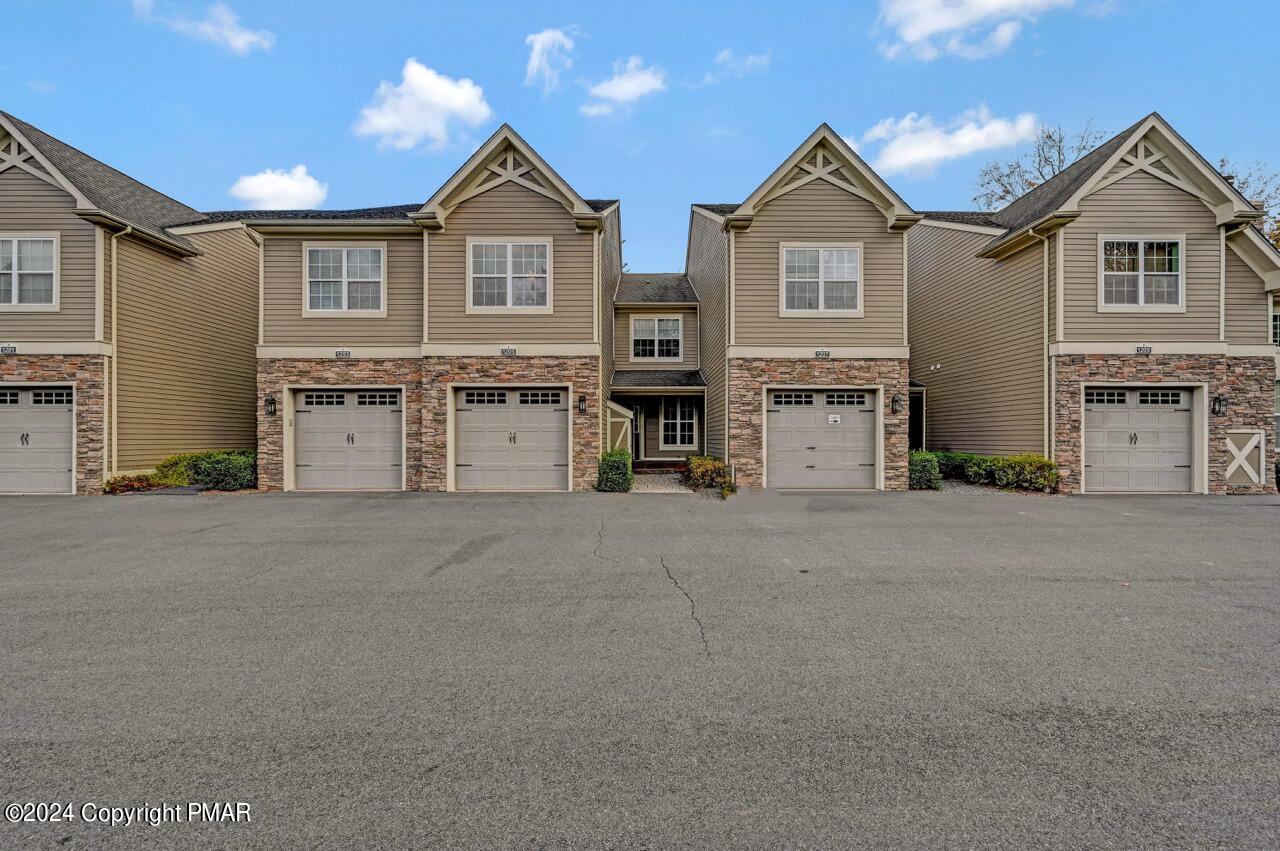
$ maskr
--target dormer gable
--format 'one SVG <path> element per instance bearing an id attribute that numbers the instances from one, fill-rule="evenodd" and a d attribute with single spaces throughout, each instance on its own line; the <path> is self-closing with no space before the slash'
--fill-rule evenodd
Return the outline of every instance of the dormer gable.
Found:
<path id="1" fill-rule="evenodd" d="M 872 203 L 885 216 L 888 230 L 904 230 L 921 219 L 858 155 L 846 142 L 827 125 L 823 123 L 735 210 L 724 218 L 726 227 L 738 230 L 748 228 L 759 209 L 771 201 L 815 181 L 822 181 Z"/>
<path id="2" fill-rule="evenodd" d="M 556 201 L 573 217 L 578 228 L 585 231 L 597 230 L 601 227 L 602 215 L 596 212 L 508 125 L 504 124 L 485 142 L 412 218 L 427 230 L 441 230 L 447 227 L 448 216 L 462 203 L 499 186 L 514 184 Z"/>

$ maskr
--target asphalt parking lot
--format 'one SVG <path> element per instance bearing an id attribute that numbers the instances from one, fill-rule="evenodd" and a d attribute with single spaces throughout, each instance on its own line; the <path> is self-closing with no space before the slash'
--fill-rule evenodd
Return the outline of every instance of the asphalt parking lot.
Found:
<path id="1" fill-rule="evenodd" d="M 1055 498 L 996 494 L 741 495 L 726 503 L 689 495 L 299 495 L 0 499 L 5 554 L 0 561 L 0 718 L 0 798 L 123 806 L 194 801 L 249 802 L 252 822 L 193 825 L 2 824 L 2 846 L 547 846 L 1198 846 L 1277 847 L 1280 837 L 1280 497 Z"/>

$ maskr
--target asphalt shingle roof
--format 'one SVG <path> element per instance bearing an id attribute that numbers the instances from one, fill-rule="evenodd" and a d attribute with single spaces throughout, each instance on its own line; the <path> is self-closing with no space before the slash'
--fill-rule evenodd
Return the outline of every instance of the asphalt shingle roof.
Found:
<path id="1" fill-rule="evenodd" d="M 740 203 L 736 204 L 718 204 L 696 203 L 692 205 L 701 208 L 719 216 L 724 216 L 732 213 L 738 209 L 741 205 Z"/>
<path id="2" fill-rule="evenodd" d="M 706 382 L 700 370 L 681 371 L 677 370 L 616 370 L 613 375 L 612 383 L 613 389 L 663 387 L 694 388 L 706 387 Z"/>
<path id="3" fill-rule="evenodd" d="M 168 234 L 164 229 L 178 224 L 204 221 L 201 213 L 157 191 L 8 113 L 2 113 L 52 165 L 96 207 L 142 229 L 192 248 L 190 241 L 179 235 Z"/>
<path id="4" fill-rule="evenodd" d="M 304 221 L 383 220 L 405 218 L 410 214 L 419 211 L 425 202 L 418 203 L 340 210 L 297 209 L 291 210 L 235 210 L 211 211 L 196 215 L 201 217 L 185 224 L 212 223 L 248 220 L 297 220 Z M 583 199 L 594 212 L 602 212 L 618 202 L 606 199 Z"/>
<path id="5" fill-rule="evenodd" d="M 1003 227 L 994 221 L 991 213 L 978 211 L 921 211 L 925 218 L 940 221 L 976 225 L 986 227 Z"/>
<path id="6" fill-rule="evenodd" d="M 699 300 L 687 276 L 681 273 L 622 273 L 615 299 L 617 303 L 695 303 Z"/>

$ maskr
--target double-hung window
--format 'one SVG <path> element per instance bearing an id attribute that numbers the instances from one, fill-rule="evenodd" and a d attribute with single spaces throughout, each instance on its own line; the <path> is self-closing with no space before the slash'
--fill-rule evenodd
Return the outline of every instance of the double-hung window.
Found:
<path id="1" fill-rule="evenodd" d="M 808 244 L 782 244 L 781 249 L 781 269 L 780 315 L 841 316 L 863 316 L 861 284 L 861 244 L 818 245 Z"/>
<path id="2" fill-rule="evenodd" d="M 385 245 L 350 246 L 326 245 L 307 245 L 306 250 L 307 285 L 305 313 L 309 315 L 344 315 L 385 316 Z"/>
<path id="3" fill-rule="evenodd" d="M 1184 310 L 1184 239 L 1180 237 L 1101 237 L 1100 247 L 1099 311 L 1129 311 L 1180 312 Z"/>
<path id="4" fill-rule="evenodd" d="M 682 322 L 680 316 L 633 316 L 631 321 L 632 335 L 632 360 L 679 361 L 682 357 Z"/>
<path id="5" fill-rule="evenodd" d="M 517 241 L 472 239 L 468 243 L 468 312 L 523 312 L 550 313 L 552 304 L 551 239 Z"/>
<path id="6" fill-rule="evenodd" d="M 57 308 L 57 238 L 53 236 L 6 236 L 0 233 L 0 310 L 49 310 Z"/>
<path id="7" fill-rule="evenodd" d="M 693 400 L 685 397 L 665 397 L 662 403 L 660 445 L 660 449 L 696 449 L 696 408 Z"/>
<path id="8" fill-rule="evenodd" d="M 1272 295 L 1271 333 L 1272 344 L 1280 348 L 1280 296 Z"/>

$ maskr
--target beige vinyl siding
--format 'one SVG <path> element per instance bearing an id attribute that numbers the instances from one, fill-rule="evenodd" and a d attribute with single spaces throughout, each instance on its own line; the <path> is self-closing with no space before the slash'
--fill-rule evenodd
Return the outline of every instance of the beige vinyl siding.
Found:
<path id="1" fill-rule="evenodd" d="M 314 237 L 267 237 L 264 242 L 263 342 L 267 345 L 303 346 L 308 345 L 340 346 L 359 345 L 416 345 L 422 342 L 423 244 L 421 234 L 407 236 L 347 237 L 326 235 Z M 320 317 L 303 315 L 307 293 L 303 245 L 312 242 L 339 243 L 352 246 L 386 243 L 386 317 Z"/>
<path id="2" fill-rule="evenodd" d="M 739 345 L 800 345 L 813 348 L 861 345 L 902 346 L 903 247 L 902 234 L 887 232 L 885 216 L 873 204 L 824 181 L 815 181 L 772 200 L 757 212 L 750 228 L 735 235 L 734 342 Z M 861 242 L 863 246 L 861 269 L 864 316 L 860 318 L 779 317 L 780 267 L 779 244 L 787 242 Z"/>
<path id="3" fill-rule="evenodd" d="M 102 271 L 103 279 L 103 338 L 105 342 L 112 342 L 112 291 L 113 241 L 110 233 L 102 228 L 103 260 L 103 267 Z"/>
<path id="4" fill-rule="evenodd" d="M 94 232 L 96 226 L 74 215 L 75 201 L 69 194 L 20 169 L 12 168 L 0 174 L 0 233 L 30 232 L 59 234 L 59 308 L 55 311 L 0 311 L 0 341 L 89 341 L 95 339 L 95 311 L 96 289 Z"/>
<path id="5" fill-rule="evenodd" d="M 706 454 L 724 459 L 726 455 L 726 423 L 727 269 L 728 238 L 717 222 L 697 212 L 692 212 L 686 270 L 687 275 L 699 298 L 699 334 L 701 370 L 707 385 L 702 422 Z"/>
<path id="6" fill-rule="evenodd" d="M 162 253 L 127 237 L 119 241 L 117 367 L 118 371 L 118 451 L 115 470 L 148 469 L 167 456 L 183 452 L 217 448 L 254 448 L 256 440 L 256 414 L 257 248 L 243 230 L 228 230 L 190 236 L 203 256 L 185 259 Z"/>
<path id="7" fill-rule="evenodd" d="M 699 368 L 699 350 L 698 313 L 695 308 L 665 308 L 659 304 L 643 307 L 617 307 L 614 355 L 617 370 L 640 369 L 657 369 L 690 370 Z M 681 320 L 682 343 L 681 348 L 681 361 L 640 360 L 631 361 L 631 320 L 633 316 L 679 316 Z"/>
<path id="8" fill-rule="evenodd" d="M 1057 343 L 1057 252 L 1060 235 L 1056 233 L 1048 237 L 1047 274 L 1048 288 L 1047 297 L 1046 318 L 1049 343 Z"/>
<path id="9" fill-rule="evenodd" d="M 593 338 L 593 239 L 590 233 L 578 232 L 571 214 L 558 202 L 513 183 L 506 183 L 462 203 L 447 218 L 444 231 L 429 235 L 428 335 L 430 343 L 590 343 Z M 467 237 L 551 237 L 553 242 L 551 314 L 467 314 Z"/>
<path id="10" fill-rule="evenodd" d="M 1043 345 L 1043 245 L 1036 244 L 1002 261 L 979 259 L 974 254 L 991 238 L 987 235 L 919 225 L 910 230 L 909 255 L 910 376 L 927 385 L 927 446 L 932 449 L 997 454 L 1044 451 L 1044 384 L 1046 361 Z"/>
<path id="11" fill-rule="evenodd" d="M 1064 340 L 1069 342 L 1106 341 L 1181 342 L 1220 340 L 1220 242 L 1215 216 L 1201 200 L 1151 175 L 1139 173 L 1123 179 L 1080 201 L 1081 216 L 1061 231 L 1064 239 Z M 1098 238 L 1100 234 L 1127 236 L 1185 234 L 1184 261 L 1185 313 L 1098 312 Z"/>
<path id="12" fill-rule="evenodd" d="M 1237 345 L 1266 345 L 1271 341 L 1270 330 L 1270 295 L 1264 288 L 1262 280 L 1245 262 L 1230 245 L 1226 253 L 1226 342 Z"/>
<path id="13" fill-rule="evenodd" d="M 614 310 L 614 299 L 621 273 L 620 205 L 616 205 L 604 215 L 600 240 L 599 291 L 601 334 L 601 379 L 604 386 L 603 398 L 608 400 L 611 387 L 611 378 L 614 368 L 614 352 L 608 341 L 613 340 L 615 323 Z M 601 428 L 607 432 L 608 406 L 601 404 Z"/>

